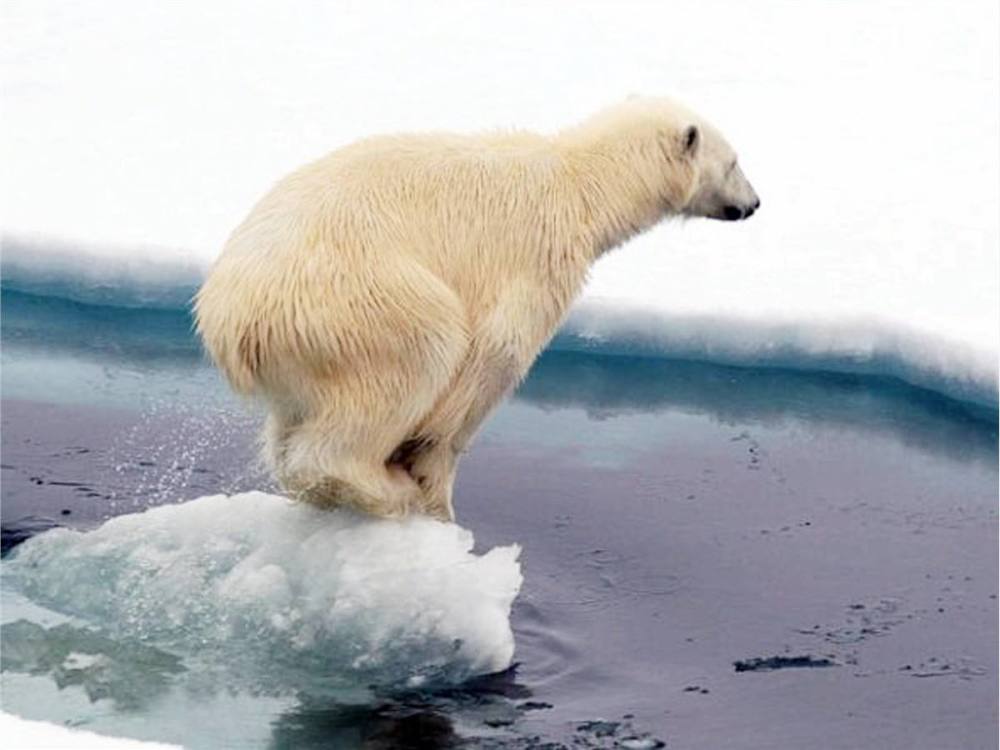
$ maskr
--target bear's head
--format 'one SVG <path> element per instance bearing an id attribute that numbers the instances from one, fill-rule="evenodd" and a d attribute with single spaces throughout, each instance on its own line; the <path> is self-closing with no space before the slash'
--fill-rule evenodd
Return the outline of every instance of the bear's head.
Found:
<path id="1" fill-rule="evenodd" d="M 603 135 L 637 155 L 631 165 L 643 182 L 654 189 L 670 214 L 732 221 L 748 218 L 760 207 L 760 199 L 738 165 L 735 152 L 718 130 L 698 115 L 673 99 L 633 96 L 622 103 L 600 113 L 586 126 L 599 138 Z"/>
<path id="2" fill-rule="evenodd" d="M 760 207 L 760 199 L 739 166 L 734 150 L 714 127 L 702 121 L 687 123 L 675 139 L 681 157 L 691 164 L 694 178 L 689 198 L 681 209 L 682 215 L 731 221 L 749 218 Z"/>

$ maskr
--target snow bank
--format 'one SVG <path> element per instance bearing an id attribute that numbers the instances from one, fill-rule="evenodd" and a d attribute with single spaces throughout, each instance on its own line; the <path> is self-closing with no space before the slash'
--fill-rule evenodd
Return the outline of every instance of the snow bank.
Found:
<path id="1" fill-rule="evenodd" d="M 746 366 L 766 366 L 890 376 L 956 398 L 994 407 L 998 402 L 997 353 L 990 348 L 890 320 L 856 315 L 814 314 L 810 315 L 684 312 L 666 306 L 590 295 L 580 299 L 550 347 L 556 350 L 589 351 L 612 355 L 634 355 L 687 359 Z M 160 253 L 147 261 L 114 247 L 74 247 L 72 243 L 6 236 L 0 274 L 3 288 L 94 304 L 128 307 L 188 309 L 208 263 L 189 258 L 174 260 Z"/>
<path id="2" fill-rule="evenodd" d="M 89 304 L 136 308 L 184 308 L 188 306 L 206 272 L 207 262 L 197 256 L 179 249 L 144 246 L 129 248 L 110 245 L 75 243 L 29 235 L 21 236 L 6 234 L 0 238 L 0 279 L 4 288 L 45 296 L 53 296 Z"/>
<path id="3" fill-rule="evenodd" d="M 341 512 L 325 512 L 264 493 L 254 492 L 233 496 L 212 496 L 112 519 L 91 532 L 56 529 L 25 541 L 4 563 L 5 581 L 39 605 L 75 617 L 115 639 L 135 639 L 181 657 L 189 669 L 191 659 L 239 675 L 258 690 L 308 689 L 311 694 L 372 686 L 392 688 L 458 682 L 471 676 L 503 670 L 510 665 L 515 647 L 508 616 L 522 581 L 516 544 L 473 555 L 473 535 L 460 527 L 423 518 L 394 521 L 373 520 Z"/>
<path id="4" fill-rule="evenodd" d="M 753 318 L 719 315 L 671 314 L 612 301 L 589 299 L 576 306 L 551 348 L 619 355 L 658 356 L 744 366 L 781 367 L 895 377 L 954 398 L 996 407 L 998 400 L 997 355 L 982 348 L 882 320 L 814 318 L 810 319 Z"/>

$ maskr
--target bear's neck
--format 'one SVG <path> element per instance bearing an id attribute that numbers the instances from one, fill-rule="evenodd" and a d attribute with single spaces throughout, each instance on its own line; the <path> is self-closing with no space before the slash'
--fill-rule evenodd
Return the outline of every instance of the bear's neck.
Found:
<path id="1" fill-rule="evenodd" d="M 639 140 L 616 139 L 613 134 L 598 132 L 575 133 L 565 140 L 563 151 L 569 177 L 579 201 L 584 218 L 584 241 L 592 262 L 605 253 L 677 212 L 666 197 L 667 187 L 662 165 L 657 158 L 656 143 L 646 144 Z"/>

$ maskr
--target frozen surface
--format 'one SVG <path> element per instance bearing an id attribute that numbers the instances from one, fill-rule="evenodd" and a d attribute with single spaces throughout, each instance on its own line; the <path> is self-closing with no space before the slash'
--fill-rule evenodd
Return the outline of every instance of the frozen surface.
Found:
<path id="1" fill-rule="evenodd" d="M 133 639 L 233 675 L 234 685 L 279 695 L 306 688 L 315 695 L 376 687 L 393 688 L 456 683 L 476 675 L 502 671 L 510 665 L 514 646 L 508 615 L 521 583 L 517 546 L 496 548 L 482 555 L 472 554 L 473 534 L 455 525 L 417 518 L 399 522 L 364 519 L 344 513 L 325 513 L 269 494 L 253 492 L 234 496 L 217 495 L 115 518 L 89 532 L 57 528 L 24 542 L 4 565 L 5 583 L 54 611 L 71 615 L 115 639 Z M 46 635 L 42 633 L 4 630 L 7 655 Z M 170 657 L 163 656 L 160 666 L 171 672 Z M 49 633 L 49 638 L 65 641 L 70 635 Z"/>
<path id="2" fill-rule="evenodd" d="M 6 261 L 22 263 L 21 278 L 38 280 L 11 251 L 11 238 L 28 243 L 28 263 L 53 250 L 75 279 L 141 277 L 145 292 L 125 291 L 125 299 L 162 300 L 139 261 L 189 286 L 253 203 L 281 174 L 340 145 L 370 133 L 405 130 L 467 130 L 514 126 L 552 131 L 632 92 L 674 94 L 717 122 L 733 143 L 764 204 L 753 220 L 736 226 L 704 221 L 665 224 L 603 260 L 596 266 L 580 312 L 631 309 L 643 314 L 615 317 L 614 336 L 660 341 L 692 340 L 691 350 L 735 361 L 732 339 L 750 331 L 740 349 L 766 361 L 767 346 L 843 363 L 897 358 L 893 368 L 918 373 L 916 383 L 942 384 L 941 369 L 965 385 L 949 385 L 952 393 L 995 394 L 1000 286 L 998 263 L 998 12 L 996 3 L 793 3 L 772 0 L 747 6 L 729 2 L 576 4 L 571 12 L 559 4 L 440 3 L 431 14 L 402 3 L 308 4 L 292 12 L 282 3 L 215 3 L 209 8 L 142 2 L 101 6 L 31 2 L 5 4 L 3 54 Z M 52 236 L 103 260 L 99 263 L 67 261 Z M 708 317 L 714 325 L 689 324 Z"/>
<path id="3" fill-rule="evenodd" d="M 0 730 L 8 747 L 15 747 L 21 750 L 50 750 L 54 748 L 73 748 L 73 750 L 173 750 L 178 746 L 109 737 L 82 730 L 60 727 L 47 722 L 28 721 L 9 714 L 0 714 Z"/>

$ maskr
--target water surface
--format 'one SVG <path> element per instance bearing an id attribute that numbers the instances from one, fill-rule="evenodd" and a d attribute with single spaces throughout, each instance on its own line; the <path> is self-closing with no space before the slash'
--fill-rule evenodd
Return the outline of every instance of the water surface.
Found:
<path id="1" fill-rule="evenodd" d="M 551 352 L 542 357 L 516 395 L 495 414 L 462 464 L 455 497 L 459 522 L 475 532 L 479 550 L 516 542 L 522 545 L 524 585 L 514 607 L 515 667 L 448 690 L 391 691 L 357 698 L 234 689 L 225 671 L 206 671 L 151 643 L 114 641 L 97 626 L 50 612 L 4 588 L 4 710 L 110 733 L 207 748 L 616 746 L 751 748 L 797 747 L 986 748 L 997 742 L 997 414 L 884 378 L 714 366 L 703 363 Z M 14 292 L 3 297 L 3 519 L 7 541 L 55 523 L 89 529 L 110 516 L 211 494 L 273 488 L 256 462 L 254 431 L 261 415 L 229 393 L 201 357 L 186 315 L 177 312 L 90 306 Z"/>

